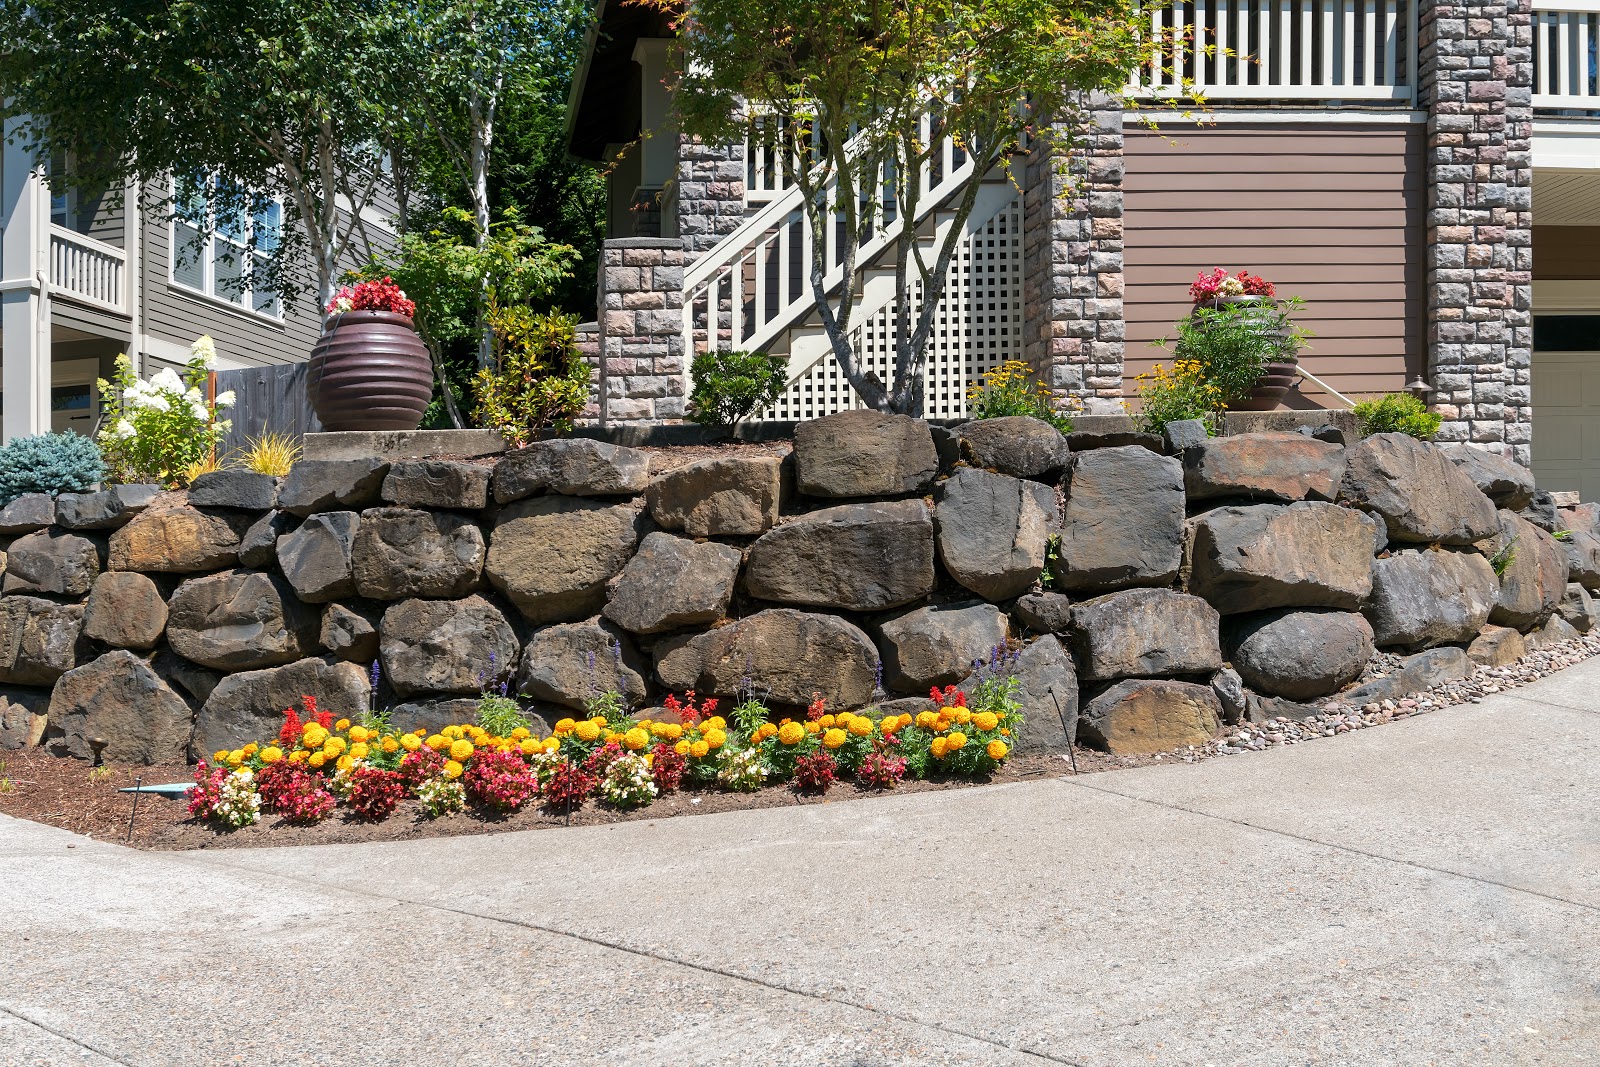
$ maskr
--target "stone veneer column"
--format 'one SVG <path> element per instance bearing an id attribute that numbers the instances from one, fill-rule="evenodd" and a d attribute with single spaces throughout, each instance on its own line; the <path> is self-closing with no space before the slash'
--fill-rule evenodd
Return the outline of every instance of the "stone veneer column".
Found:
<path id="1" fill-rule="evenodd" d="M 686 402 L 686 379 L 683 346 L 683 275 L 689 256 L 682 241 L 674 239 L 636 238 L 606 241 L 602 249 L 599 285 L 600 417 L 602 424 L 635 421 L 659 421 L 682 418 Z"/>
<path id="2" fill-rule="evenodd" d="M 1439 440 L 1477 442 L 1529 464 L 1531 443 L 1532 253 L 1531 85 L 1532 77 L 1530 0 L 1421 0 L 1419 87 L 1429 117 L 1425 173 L 1428 201 L 1428 357 L 1433 409 L 1444 416 Z"/>
<path id="3" fill-rule="evenodd" d="M 678 233 L 692 259 L 711 248 L 724 236 L 738 228 L 745 215 L 745 189 L 746 167 L 744 144 L 709 145 L 694 137 L 680 134 L 676 197 Z"/>
<path id="4" fill-rule="evenodd" d="M 1079 119 L 1083 129 L 1064 172 L 1050 136 L 1063 134 L 1067 126 L 1053 123 L 1038 139 L 1027 161 L 1024 185 L 1025 349 L 1027 358 L 1048 384 L 1063 393 L 1083 400 L 1085 412 L 1120 411 L 1124 352 L 1122 179 L 1124 171 L 1121 103 L 1111 98 L 1096 98 Z"/>

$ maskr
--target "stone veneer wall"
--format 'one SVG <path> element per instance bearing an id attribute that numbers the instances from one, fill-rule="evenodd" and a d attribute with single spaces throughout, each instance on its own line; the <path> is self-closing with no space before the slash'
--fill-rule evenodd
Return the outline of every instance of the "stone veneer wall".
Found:
<path id="1" fill-rule="evenodd" d="M 1440 440 L 1469 441 L 1507 450 L 1524 466 L 1531 461 L 1532 247 L 1532 52 L 1530 0 L 1502 2 L 1473 0 L 1424 5 L 1420 23 L 1420 90 L 1429 115 L 1426 178 L 1428 202 L 1428 349 L 1434 409 L 1444 416 Z"/>
<path id="2" fill-rule="evenodd" d="M 1558 516 L 1513 463 L 1462 445 L 1449 452 L 1389 434 L 1350 447 L 1298 433 L 1199 439 L 1175 456 L 1140 435 L 1078 435 L 1072 443 L 1034 419 L 997 419 L 945 431 L 908 418 L 857 410 L 800 425 L 791 454 L 736 450 L 653 475 L 652 454 L 584 439 L 544 441 L 488 464 L 371 458 L 302 461 L 283 482 L 239 470 L 203 476 L 183 495 L 125 486 L 98 493 L 24 497 L 0 510 L 6 557 L 0 612 L 0 746 L 38 741 L 76 757 L 164 763 L 268 737 L 304 693 L 341 716 L 369 707 L 369 664 L 382 661 L 379 700 L 405 729 L 471 718 L 477 692 L 506 680 L 546 722 L 581 709 L 598 684 L 648 708 L 672 690 L 731 697 L 747 677 L 784 708 L 805 706 L 819 692 L 837 707 L 922 708 L 930 685 L 961 684 L 994 647 L 1014 641 L 1031 746 L 1061 746 L 1076 732 L 1118 751 L 1153 751 L 1205 740 L 1221 718 L 1300 711 L 1269 699 L 1308 700 L 1356 679 L 1375 646 L 1427 651 L 1412 674 L 1436 678 L 1480 660 L 1523 648 L 1522 630 L 1548 640 L 1594 620 L 1584 586 L 1600 587 L 1600 508 L 1566 515 L 1575 532 L 1565 547 L 1548 535 Z M 1515 559 L 1498 579 L 1487 557 L 1515 536 Z M 1038 592 L 1052 536 L 1058 538 L 1049 591 Z"/>
<path id="3" fill-rule="evenodd" d="M 1024 189 L 1024 232 L 1026 343 L 1027 359 L 1055 389 L 1084 401 L 1086 412 L 1120 411 L 1124 349 L 1122 192 L 1123 164 L 1122 110 L 1117 100 L 1095 99 L 1077 122 L 1086 127 L 1065 172 L 1055 157 L 1049 135 L 1039 137 L 1027 159 Z M 1062 133 L 1067 127 L 1057 124 L 1051 130 Z"/>
<path id="4" fill-rule="evenodd" d="M 599 419 L 603 425 L 613 421 L 658 421 L 682 418 L 687 400 L 682 308 L 684 268 L 690 258 L 681 241 L 673 239 L 637 238 L 606 241 L 602 249 L 598 296 L 600 373 L 599 388 Z"/>
<path id="5" fill-rule="evenodd" d="M 723 237 L 737 229 L 745 217 L 745 144 L 714 145 L 705 143 L 698 138 L 680 134 L 676 203 L 678 233 L 692 259 L 711 249 Z"/>

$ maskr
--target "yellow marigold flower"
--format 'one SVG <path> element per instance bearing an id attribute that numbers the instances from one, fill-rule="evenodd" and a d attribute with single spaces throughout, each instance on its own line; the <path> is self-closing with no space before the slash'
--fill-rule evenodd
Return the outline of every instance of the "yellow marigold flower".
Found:
<path id="1" fill-rule="evenodd" d="M 341 771 L 349 771 L 355 764 L 355 759 L 351 756 L 347 754 L 338 758 L 336 762 L 336 768 Z"/>
<path id="2" fill-rule="evenodd" d="M 681 724 L 673 723 L 666 724 L 668 738 L 675 741 L 683 737 L 684 730 Z"/>
<path id="3" fill-rule="evenodd" d="M 652 736 L 659 738 L 665 738 L 668 736 L 667 723 L 657 722 L 651 724 L 648 728 Z"/>
<path id="4" fill-rule="evenodd" d="M 226 761 L 228 757 L 229 751 L 224 749 L 216 751 L 213 755 L 213 761 L 217 763 L 221 763 Z"/>
<path id="5" fill-rule="evenodd" d="M 328 732 L 319 726 L 313 725 L 305 728 L 302 733 L 301 742 L 306 748 L 312 750 L 321 748 L 328 737 Z"/>
<path id="6" fill-rule="evenodd" d="M 834 727 L 836 724 L 836 717 L 831 714 L 824 714 L 818 721 L 820 726 L 825 729 Z"/>
<path id="7" fill-rule="evenodd" d="M 649 730 L 654 724 L 654 720 L 647 717 L 637 720 L 636 725 L 647 730 Z"/>
<path id="8" fill-rule="evenodd" d="M 639 727 L 632 727 L 623 734 L 623 743 L 628 750 L 637 751 L 648 746 L 650 738 L 646 730 Z"/>
<path id="9" fill-rule="evenodd" d="M 553 736 L 543 742 L 544 751 L 553 753 L 559 750 L 560 742 L 558 738 Z"/>
<path id="10" fill-rule="evenodd" d="M 726 730 L 726 722 L 723 717 L 714 715 L 707 719 L 702 724 L 702 730 L 707 729 L 711 729 Z"/>
<path id="11" fill-rule="evenodd" d="M 1009 749 L 1005 742 L 997 739 L 990 741 L 986 747 L 986 751 L 989 757 L 996 760 L 1002 759 L 1008 754 Z"/>
<path id="12" fill-rule="evenodd" d="M 241 750 L 244 754 L 246 756 L 254 755 L 258 750 L 258 745 L 253 742 L 246 744 Z"/>
<path id="13" fill-rule="evenodd" d="M 269 746 L 260 750 L 259 754 L 263 762 L 269 764 L 273 764 L 284 760 L 284 752 L 278 746 Z"/>
<path id="14" fill-rule="evenodd" d="M 991 731 L 997 728 L 999 724 L 998 716 L 994 712 L 982 711 L 972 717 L 972 723 L 979 731 Z"/>
<path id="15" fill-rule="evenodd" d="M 900 721 L 898 716 L 887 716 L 880 722 L 879 727 L 882 733 L 887 736 L 895 733 L 900 727 Z"/>
<path id="16" fill-rule="evenodd" d="M 714 728 L 705 732 L 704 737 L 706 742 L 710 749 L 719 749 L 725 745 L 727 738 L 726 732 L 722 729 L 718 728 Z"/>
<path id="17" fill-rule="evenodd" d="M 231 768 L 236 769 L 241 765 L 244 759 L 244 753 L 240 750 L 235 750 L 227 753 L 225 761 Z"/>
<path id="18" fill-rule="evenodd" d="M 948 735 L 947 742 L 947 747 L 951 750 L 958 750 L 966 745 L 967 739 L 965 734 L 960 731 L 954 731 Z"/>
<path id="19" fill-rule="evenodd" d="M 1007 728 L 1001 728 L 1000 733 L 1004 736 L 1011 737 L 1011 731 Z"/>
<path id="20" fill-rule="evenodd" d="M 317 751 L 310 754 L 306 761 L 312 768 L 321 769 L 324 765 L 327 758 L 321 751 Z"/>
<path id="21" fill-rule="evenodd" d="M 607 724 L 607 720 L 602 716 L 593 716 L 588 720 L 596 725 L 597 728 L 604 728 Z"/>
<path id="22" fill-rule="evenodd" d="M 511 733 L 511 739 L 519 742 L 528 739 L 531 735 L 531 731 L 526 727 L 518 726 Z"/>
<path id="23" fill-rule="evenodd" d="M 955 708 L 953 714 L 956 722 L 962 725 L 966 725 L 971 721 L 972 715 L 971 711 L 966 708 Z"/>
<path id="24" fill-rule="evenodd" d="M 586 743 L 596 741 L 599 737 L 599 728 L 591 721 L 586 720 L 577 723 L 574 732 L 579 740 Z"/>
<path id="25" fill-rule="evenodd" d="M 392 754 L 400 748 L 399 742 L 393 737 L 384 737 L 380 746 L 383 752 L 387 754 Z"/>
<path id="26" fill-rule="evenodd" d="M 288 761 L 295 764 L 305 762 L 309 754 L 303 750 L 297 749 L 288 754 Z"/>
<path id="27" fill-rule="evenodd" d="M 553 732 L 558 735 L 564 735 L 572 732 L 576 725 L 575 720 L 569 717 L 560 719 L 556 722 L 553 728 Z"/>
<path id="28" fill-rule="evenodd" d="M 462 727 L 458 725 L 452 724 L 443 728 L 439 733 L 453 741 L 462 737 L 463 733 Z"/>
<path id="29" fill-rule="evenodd" d="M 845 730 L 834 727 L 826 730 L 822 737 L 822 744 L 829 749 L 836 749 L 844 744 L 848 736 Z"/>
<path id="30" fill-rule="evenodd" d="M 849 711 L 840 711 L 835 717 L 835 725 L 843 728 L 848 729 L 850 722 L 856 717 L 854 713 Z"/>
<path id="31" fill-rule="evenodd" d="M 936 758 L 942 759 L 945 755 L 947 750 L 947 740 L 943 737 L 937 737 L 932 740 L 930 747 L 931 754 Z"/>
<path id="32" fill-rule="evenodd" d="M 703 758 L 709 753 L 710 747 L 705 740 L 699 740 L 692 742 L 689 746 L 689 755 L 694 758 Z"/>
<path id="33" fill-rule="evenodd" d="M 464 739 L 459 739 L 450 744 L 449 754 L 452 759 L 458 761 L 465 761 L 473 755 L 475 747 L 471 742 Z"/>
<path id="34" fill-rule="evenodd" d="M 847 728 L 850 733 L 859 736 L 869 736 L 873 731 L 873 724 L 871 720 L 861 716 L 853 716 Z"/>
<path id="35" fill-rule="evenodd" d="M 355 760 L 361 760 L 366 758 L 369 753 L 369 746 L 364 742 L 357 742 L 350 746 L 349 753 L 350 757 Z"/>
<path id="36" fill-rule="evenodd" d="M 518 743 L 518 747 L 521 753 L 525 756 L 531 756 L 541 751 L 541 743 L 531 738 L 525 738 Z"/>
<path id="37" fill-rule="evenodd" d="M 349 729 L 351 725 L 349 718 L 340 718 L 335 724 L 335 729 L 342 731 Z"/>
<path id="38" fill-rule="evenodd" d="M 607 730 L 604 735 L 604 743 L 619 742 L 623 739 L 623 734 L 617 731 Z"/>
<path id="39" fill-rule="evenodd" d="M 443 772 L 446 777 L 450 779 L 455 779 L 460 777 L 464 769 L 461 763 L 452 759 L 446 761 L 444 765 Z"/>
<path id="40" fill-rule="evenodd" d="M 939 718 L 938 714 L 931 710 L 925 710 L 917 715 L 915 721 L 918 726 L 927 729 L 931 729 L 935 728 Z"/>
<path id="41" fill-rule="evenodd" d="M 807 733 L 814 735 L 820 732 L 821 728 L 818 722 L 807 722 L 804 727 Z"/>
<path id="42" fill-rule="evenodd" d="M 368 730 L 360 725 L 350 727 L 349 732 L 350 740 L 354 742 L 366 742 L 371 736 Z"/>
<path id="43" fill-rule="evenodd" d="M 767 722 L 762 724 L 758 730 L 759 737 L 762 741 L 778 734 L 779 728 L 775 723 Z"/>
<path id="44" fill-rule="evenodd" d="M 674 746 L 674 751 L 680 755 L 688 755 L 692 746 L 688 740 L 678 740 Z"/>
<path id="45" fill-rule="evenodd" d="M 779 742 L 785 745 L 796 745 L 805 737 L 805 729 L 800 724 L 793 722 L 788 722 L 776 731 Z"/>
<path id="46" fill-rule="evenodd" d="M 343 737 L 334 736 L 329 738 L 324 742 L 323 749 L 333 749 L 335 755 L 344 753 L 349 746 Z"/>

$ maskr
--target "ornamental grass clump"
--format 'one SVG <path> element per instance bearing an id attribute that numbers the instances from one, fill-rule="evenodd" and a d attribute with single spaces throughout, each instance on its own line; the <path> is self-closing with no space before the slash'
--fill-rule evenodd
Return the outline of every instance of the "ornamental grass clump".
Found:
<path id="1" fill-rule="evenodd" d="M 1399 432 L 1424 441 L 1431 440 L 1438 431 L 1443 420 L 1440 414 L 1428 411 L 1422 400 L 1408 394 L 1387 394 L 1380 398 L 1359 402 L 1352 408 L 1363 436 L 1389 432 Z"/>

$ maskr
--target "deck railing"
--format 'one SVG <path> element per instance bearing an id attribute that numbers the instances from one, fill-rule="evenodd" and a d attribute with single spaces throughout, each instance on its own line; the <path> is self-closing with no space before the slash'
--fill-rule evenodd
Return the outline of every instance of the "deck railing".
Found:
<path id="1" fill-rule="evenodd" d="M 1600 64 L 1597 60 L 1597 51 L 1600 47 L 1600 0 L 1535 0 L 1533 20 L 1533 105 L 1538 108 L 1561 109 L 1600 109 Z"/>
<path id="2" fill-rule="evenodd" d="M 1404 101 L 1414 97 L 1415 6 L 1402 0 L 1182 0 L 1151 12 L 1152 35 L 1165 42 L 1153 68 L 1139 72 L 1132 89 L 1143 96 L 1176 95 L 1189 86 L 1211 100 Z"/>
<path id="3" fill-rule="evenodd" d="M 50 282 L 52 291 L 108 310 L 123 312 L 126 308 L 127 255 L 124 250 L 52 223 L 50 230 Z"/>

